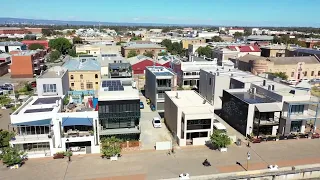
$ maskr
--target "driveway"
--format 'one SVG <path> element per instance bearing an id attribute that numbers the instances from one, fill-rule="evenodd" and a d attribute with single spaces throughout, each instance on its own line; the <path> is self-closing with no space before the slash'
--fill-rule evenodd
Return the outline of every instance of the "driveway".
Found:
<path id="1" fill-rule="evenodd" d="M 156 142 L 167 141 L 171 141 L 171 136 L 169 131 L 164 123 L 162 121 L 162 128 L 154 128 L 152 123 L 152 119 L 155 117 L 159 117 L 160 119 L 160 115 L 155 111 L 156 112 L 151 111 L 150 107 L 146 104 L 145 98 L 144 96 L 140 96 L 141 101 L 144 102 L 145 107 L 143 108 L 145 109 L 141 109 L 141 116 L 140 123 L 141 133 L 140 138 L 142 145 L 141 149 L 155 149 L 155 146 Z"/>

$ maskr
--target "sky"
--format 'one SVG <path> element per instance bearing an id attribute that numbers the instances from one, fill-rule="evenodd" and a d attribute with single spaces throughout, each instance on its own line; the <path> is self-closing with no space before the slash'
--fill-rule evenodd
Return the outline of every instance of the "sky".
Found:
<path id="1" fill-rule="evenodd" d="M 39 19 L 58 20 L 92 21 L 109 22 L 157 23 L 166 24 L 186 24 L 240 26 L 303 26 L 320 27 L 320 13 L 318 13 L 320 0 L 159 0 L 161 1 L 153 0 L 53 0 L 49 1 L 39 0 L 0 0 L 1 8 L 0 13 L 0 17 L 25 18 Z"/>

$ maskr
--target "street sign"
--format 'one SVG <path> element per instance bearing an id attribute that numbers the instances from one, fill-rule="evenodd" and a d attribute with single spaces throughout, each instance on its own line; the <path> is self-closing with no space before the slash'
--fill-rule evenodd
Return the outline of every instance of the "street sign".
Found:
<path id="1" fill-rule="evenodd" d="M 250 152 L 247 152 L 247 160 L 250 160 L 251 156 Z"/>

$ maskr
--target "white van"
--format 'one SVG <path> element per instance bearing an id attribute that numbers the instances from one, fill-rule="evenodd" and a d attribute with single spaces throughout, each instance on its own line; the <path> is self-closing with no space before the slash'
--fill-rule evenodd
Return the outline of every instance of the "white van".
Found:
<path id="1" fill-rule="evenodd" d="M 213 123 L 213 130 L 220 130 L 224 132 L 225 133 L 227 133 L 227 130 L 225 126 L 217 120 L 215 119 Z"/>

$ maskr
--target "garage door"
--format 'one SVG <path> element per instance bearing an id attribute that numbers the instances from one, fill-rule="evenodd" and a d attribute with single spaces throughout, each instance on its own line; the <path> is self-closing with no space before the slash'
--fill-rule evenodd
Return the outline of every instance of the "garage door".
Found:
<path id="1" fill-rule="evenodd" d="M 157 105 L 157 110 L 164 110 L 164 102 L 158 102 Z"/>

